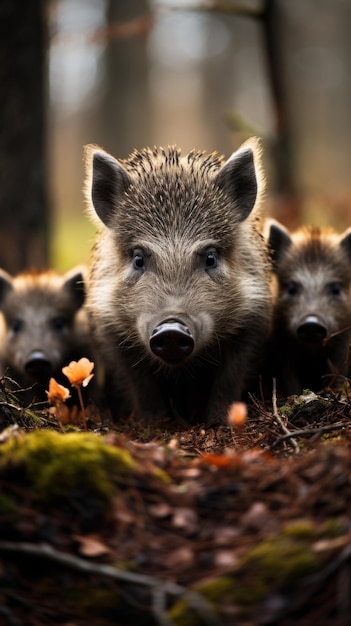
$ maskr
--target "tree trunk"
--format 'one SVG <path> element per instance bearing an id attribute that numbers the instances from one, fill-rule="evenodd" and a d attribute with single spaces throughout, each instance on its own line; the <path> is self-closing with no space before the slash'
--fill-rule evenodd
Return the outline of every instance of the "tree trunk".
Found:
<path id="1" fill-rule="evenodd" d="M 48 261 L 48 200 L 46 182 L 45 112 L 46 106 L 46 39 L 45 0 L 1 0 L 0 7 L 0 206 L 0 266 L 12 273 L 16 273 L 26 268 L 45 267 Z"/>
<path id="2" fill-rule="evenodd" d="M 285 74 L 282 44 L 282 28 L 280 8 L 280 3 L 276 0 L 266 0 L 265 11 L 262 19 L 263 31 L 263 38 L 267 63 L 267 70 L 274 110 L 275 118 L 276 139 L 272 146 L 272 153 L 275 170 L 277 202 L 276 216 L 291 228 L 296 228 L 302 219 L 300 198 L 299 200 L 294 174 L 295 170 L 291 133 L 291 122 L 288 112 L 288 96 L 284 79 Z"/>
<path id="3" fill-rule="evenodd" d="M 150 123 L 148 65 L 146 48 L 147 42 L 147 34 L 142 32 L 131 37 L 121 37 L 110 41 L 107 46 L 105 63 L 106 77 L 105 93 L 102 102 L 101 120 L 105 120 L 101 129 L 101 142 L 103 147 L 118 157 L 127 157 L 134 148 L 143 148 L 145 144 L 145 139 L 148 134 L 148 124 Z M 125 24 L 148 15 L 149 11 L 149 0 L 128 0 L 128 2 L 117 2 L 109 0 L 107 12 L 107 21 L 109 25 L 116 23 Z"/>

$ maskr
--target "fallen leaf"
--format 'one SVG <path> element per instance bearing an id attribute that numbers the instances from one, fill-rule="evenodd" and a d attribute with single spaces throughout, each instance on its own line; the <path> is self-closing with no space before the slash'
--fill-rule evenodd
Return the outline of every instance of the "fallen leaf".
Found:
<path id="1" fill-rule="evenodd" d="M 210 465 L 223 468 L 228 467 L 240 467 L 243 463 L 241 456 L 237 454 L 232 454 L 218 455 L 211 453 L 203 453 L 201 457 L 204 462 Z"/>
<path id="2" fill-rule="evenodd" d="M 186 546 L 182 546 L 174 551 L 167 555 L 167 565 L 172 568 L 179 567 L 185 567 L 183 568 L 190 567 L 194 562 L 194 554 L 193 550 Z"/>
<path id="3" fill-rule="evenodd" d="M 175 510 L 172 521 L 172 525 L 178 528 L 186 528 L 189 530 L 195 527 L 198 521 L 198 518 L 195 510 L 188 508 L 180 507 Z"/>
<path id="4" fill-rule="evenodd" d="M 165 503 L 159 503 L 154 505 L 150 505 L 148 508 L 149 513 L 154 517 L 159 518 L 163 518 L 167 517 L 171 514 L 172 510 L 171 506 L 169 504 Z"/>
<path id="5" fill-rule="evenodd" d="M 82 555 L 86 556 L 95 557 L 110 553 L 110 549 L 96 537 L 91 535 L 89 536 L 74 535 L 74 539 L 80 544 L 79 551 Z"/>
<path id="6" fill-rule="evenodd" d="M 219 550 L 215 553 L 214 560 L 214 564 L 218 567 L 231 567 L 237 564 L 239 560 L 237 555 L 235 551 L 225 550 Z"/>

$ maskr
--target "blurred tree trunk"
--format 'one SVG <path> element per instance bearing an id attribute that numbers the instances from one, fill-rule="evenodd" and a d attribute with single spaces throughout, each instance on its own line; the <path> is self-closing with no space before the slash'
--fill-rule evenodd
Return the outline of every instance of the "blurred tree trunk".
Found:
<path id="1" fill-rule="evenodd" d="M 107 45 L 105 63 L 106 73 L 104 97 L 101 104 L 102 110 L 101 114 L 102 126 L 100 134 L 102 138 L 104 148 L 110 151 L 117 157 L 126 158 L 134 148 L 141 148 L 145 146 L 145 138 L 148 134 L 147 130 L 150 123 L 148 65 L 146 45 L 147 45 L 148 17 L 150 9 L 148 0 L 128 0 L 128 2 L 117 2 L 113 0 L 108 0 L 107 7 L 107 24 L 125 24 L 127 28 L 132 23 L 139 24 L 135 29 L 133 36 L 122 36 L 110 40 Z"/>
<path id="2" fill-rule="evenodd" d="M 48 260 L 48 201 L 46 185 L 45 131 L 46 67 L 46 39 L 45 0 L 1 0 L 0 5 L 0 203 L 0 266 L 13 274 L 29 267 L 44 267 Z"/>
<path id="3" fill-rule="evenodd" d="M 272 152 L 276 173 L 276 192 L 277 196 L 276 217 L 281 220 L 290 228 L 294 229 L 302 222 L 302 209 L 294 175 L 296 170 L 294 160 L 291 132 L 291 121 L 288 110 L 288 98 L 287 87 L 285 83 L 285 73 L 283 49 L 282 43 L 283 39 L 283 33 L 280 2 L 276 0 L 266 0 L 262 20 L 265 51 L 267 61 L 268 77 L 274 109 L 275 117 L 276 140 L 272 142 Z"/>

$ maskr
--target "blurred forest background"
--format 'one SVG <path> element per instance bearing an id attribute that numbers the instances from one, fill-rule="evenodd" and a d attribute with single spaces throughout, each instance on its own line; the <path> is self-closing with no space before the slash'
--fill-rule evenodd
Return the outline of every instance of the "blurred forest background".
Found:
<path id="1" fill-rule="evenodd" d="M 85 213 L 82 190 L 84 178 L 83 145 L 97 143 L 118 158 L 125 158 L 137 147 L 177 144 L 184 154 L 193 148 L 230 155 L 250 134 L 261 136 L 268 182 L 266 211 L 290 227 L 309 222 L 331 225 L 340 230 L 351 224 L 351 75 L 350 0 L 27 0 L 1 0 L 0 5 L 0 233 L 0 266 L 14 273 L 26 267 L 50 265 L 61 271 L 88 260 L 95 232 Z"/>

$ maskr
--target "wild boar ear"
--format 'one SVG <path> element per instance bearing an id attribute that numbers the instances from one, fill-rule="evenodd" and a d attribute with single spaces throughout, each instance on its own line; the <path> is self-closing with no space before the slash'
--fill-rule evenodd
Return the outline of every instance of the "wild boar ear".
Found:
<path id="1" fill-rule="evenodd" d="M 272 264 L 274 269 L 284 253 L 292 244 L 292 240 L 288 230 L 280 223 L 276 220 L 272 219 L 268 219 L 266 225 L 266 236 L 271 255 Z"/>
<path id="2" fill-rule="evenodd" d="M 67 272 L 64 277 L 63 289 L 68 291 L 73 298 L 76 308 L 78 309 L 84 304 L 86 296 L 86 283 L 85 279 L 86 271 L 81 265 Z"/>
<path id="3" fill-rule="evenodd" d="M 250 145 L 245 144 L 235 152 L 234 152 L 222 167 L 216 177 L 216 182 L 220 188 L 224 189 L 235 204 L 235 206 L 239 213 L 239 217 L 240 221 L 244 221 L 248 216 L 254 207 L 256 200 L 258 188 L 254 158 L 254 153 Z"/>
<path id="4" fill-rule="evenodd" d="M 346 229 L 342 235 L 340 242 L 341 247 L 346 251 L 351 261 L 351 227 L 347 229 Z"/>
<path id="5" fill-rule="evenodd" d="M 96 213 L 102 222 L 108 226 L 110 222 L 110 218 L 114 213 L 121 197 L 128 188 L 131 182 L 130 176 L 124 167 L 113 157 L 101 149 L 92 149 L 92 157 L 91 166 L 92 172 L 88 175 L 92 177 L 90 181 L 91 189 L 91 200 Z"/>
<path id="6" fill-rule="evenodd" d="M 0 269 L 0 309 L 8 292 L 12 290 L 13 288 L 12 276 L 5 271 L 6 270 Z"/>

